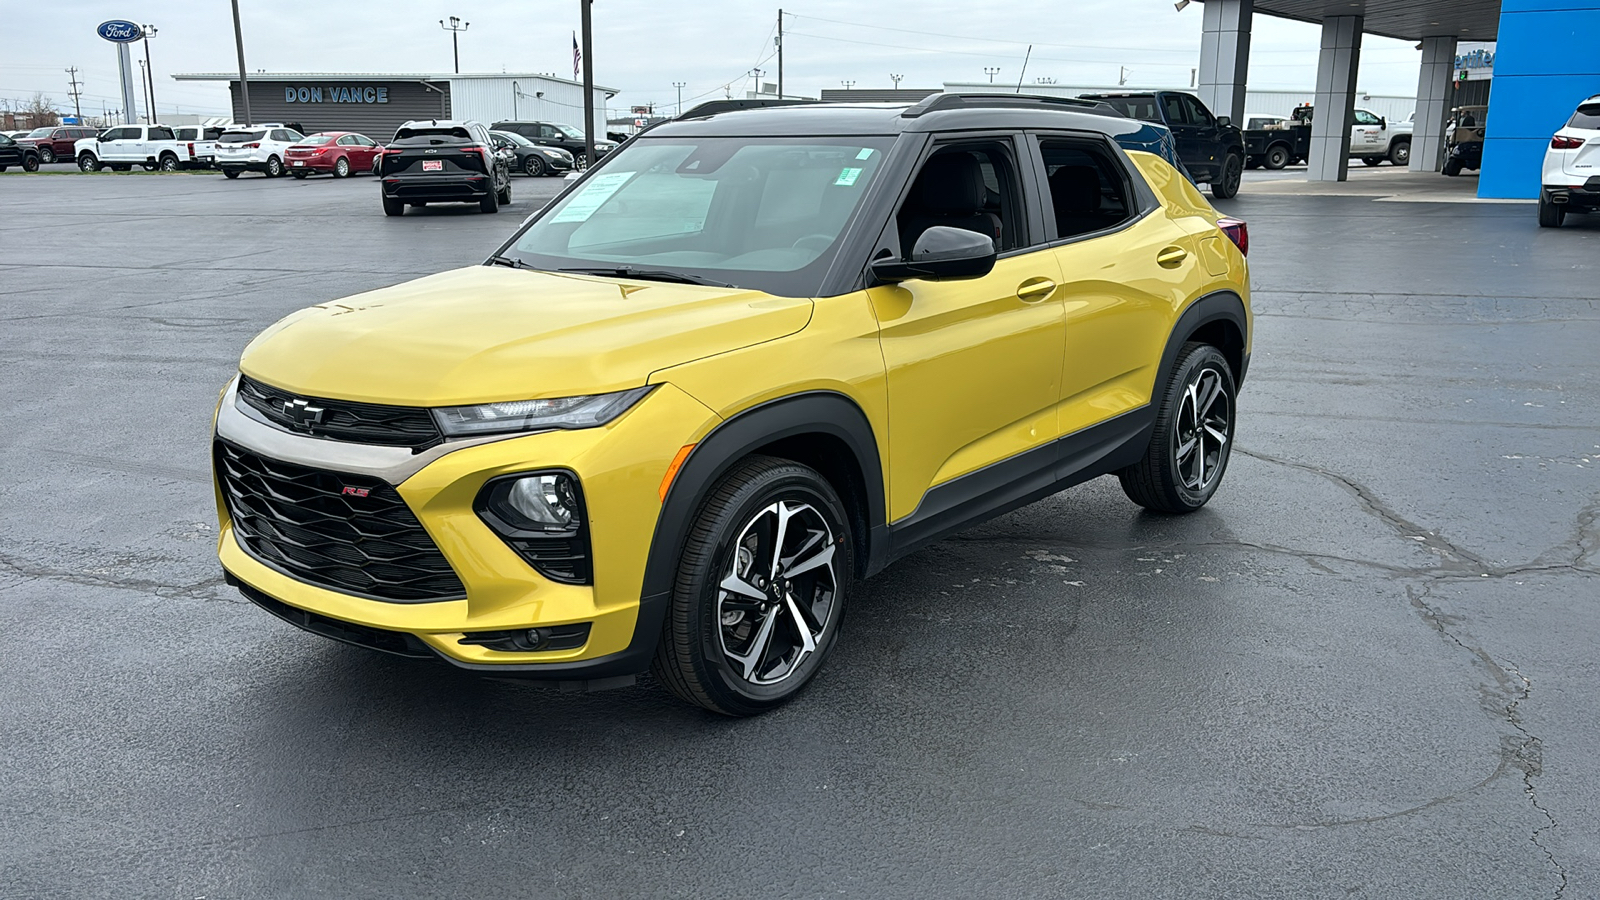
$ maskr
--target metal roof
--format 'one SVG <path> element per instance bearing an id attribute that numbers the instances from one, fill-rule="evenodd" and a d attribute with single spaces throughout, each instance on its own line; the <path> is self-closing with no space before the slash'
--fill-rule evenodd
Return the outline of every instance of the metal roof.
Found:
<path id="1" fill-rule="evenodd" d="M 1406 40 L 1437 36 L 1455 36 L 1465 40 L 1496 41 L 1502 0 L 1255 0 L 1254 12 L 1319 24 L 1327 17 L 1359 15 L 1365 17 L 1363 30 L 1368 33 Z"/>
<path id="2" fill-rule="evenodd" d="M 475 79 L 541 79 L 582 87 L 582 82 L 543 73 L 325 73 L 321 72 L 283 73 L 250 72 L 246 75 L 251 82 L 318 81 L 445 81 Z M 179 73 L 171 76 L 175 81 L 238 81 L 238 72 L 216 73 Z M 619 90 L 596 83 L 593 88 L 615 94 Z"/>

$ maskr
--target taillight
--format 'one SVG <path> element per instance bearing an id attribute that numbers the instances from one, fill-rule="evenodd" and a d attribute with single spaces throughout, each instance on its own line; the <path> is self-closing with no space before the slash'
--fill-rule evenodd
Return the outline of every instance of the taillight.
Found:
<path id="1" fill-rule="evenodd" d="M 195 147 L 193 142 L 189 142 L 187 145 L 187 149 L 190 156 L 193 157 L 195 154 Z"/>
<path id="2" fill-rule="evenodd" d="M 250 143 L 245 145 L 247 149 L 256 149 L 261 146 L 259 142 L 255 143 Z"/>
<path id="3" fill-rule="evenodd" d="M 1558 135 L 1553 138 L 1550 146 L 1553 149 L 1566 150 L 1581 148 L 1585 143 L 1584 139 Z"/>
<path id="4" fill-rule="evenodd" d="M 1248 256 L 1250 244 L 1248 226 L 1245 221 L 1227 217 L 1223 217 L 1218 220 L 1217 226 L 1239 249 L 1244 256 Z"/>

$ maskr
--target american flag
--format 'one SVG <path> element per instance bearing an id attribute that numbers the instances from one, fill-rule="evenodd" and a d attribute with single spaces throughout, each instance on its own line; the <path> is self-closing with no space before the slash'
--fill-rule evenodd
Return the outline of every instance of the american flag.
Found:
<path id="1" fill-rule="evenodd" d="M 573 35 L 573 68 L 575 81 L 580 79 L 580 71 L 582 60 L 582 54 L 574 32 Z"/>

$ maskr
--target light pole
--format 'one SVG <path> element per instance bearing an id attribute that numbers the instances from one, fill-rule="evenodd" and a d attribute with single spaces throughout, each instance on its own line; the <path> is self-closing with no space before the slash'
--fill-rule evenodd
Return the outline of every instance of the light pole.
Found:
<path id="1" fill-rule="evenodd" d="M 1000 67 L 984 67 L 983 71 L 988 75 L 989 81 L 992 85 L 995 75 L 1001 71 Z"/>
<path id="2" fill-rule="evenodd" d="M 672 83 L 677 92 L 677 111 L 676 115 L 681 116 L 682 110 L 681 106 L 682 102 L 682 89 L 686 86 L 686 82 L 678 82 L 676 81 Z"/>
<path id="3" fill-rule="evenodd" d="M 582 40 L 581 55 L 584 97 L 585 135 L 585 153 L 583 164 L 586 169 L 596 161 L 595 146 L 595 122 L 592 42 L 592 0 L 580 0 Z"/>
<path id="4" fill-rule="evenodd" d="M 252 124 L 249 100 L 247 74 L 238 6 L 238 0 L 232 0 L 232 9 L 236 39 L 237 54 L 240 77 L 240 96 L 244 120 L 243 124 Z"/>
<path id="5" fill-rule="evenodd" d="M 757 68 L 753 68 L 749 73 L 755 80 L 755 94 L 758 98 L 762 92 L 762 86 L 761 79 L 764 74 L 764 70 Z"/>
<path id="6" fill-rule="evenodd" d="M 894 84 L 894 89 L 897 90 L 900 83 L 904 76 L 901 74 L 895 74 L 891 73 L 889 76 Z"/>
<path id="7" fill-rule="evenodd" d="M 856 82 L 852 80 L 841 80 L 841 84 L 845 90 L 849 90 L 853 88 L 853 87 Z"/>
<path id="8" fill-rule="evenodd" d="M 468 29 L 471 23 L 463 22 L 459 17 L 449 16 L 447 25 L 445 20 L 439 20 L 440 28 L 452 32 L 452 39 L 455 73 L 459 74 L 459 52 L 458 35 Z"/>
<path id="9" fill-rule="evenodd" d="M 153 124 L 153 119 L 150 112 L 149 102 L 148 83 L 146 76 L 146 65 L 144 60 L 137 60 L 140 70 L 142 98 L 146 105 L 146 112 L 145 116 L 147 124 Z"/>
<path id="10" fill-rule="evenodd" d="M 149 40 L 157 35 L 158 29 L 152 25 L 142 25 L 141 28 L 146 58 L 145 63 L 146 74 L 148 82 L 149 100 L 148 106 L 150 123 L 155 125 L 156 111 L 156 103 L 153 84 L 154 78 L 153 65 L 150 60 Z"/>

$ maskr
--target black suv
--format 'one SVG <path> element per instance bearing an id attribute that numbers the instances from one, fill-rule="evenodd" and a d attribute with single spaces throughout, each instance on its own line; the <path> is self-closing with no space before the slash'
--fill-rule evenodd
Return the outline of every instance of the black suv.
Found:
<path id="1" fill-rule="evenodd" d="M 585 133 L 581 130 L 569 125 L 557 123 L 525 121 L 502 121 L 492 124 L 492 130 L 518 134 L 539 145 L 559 147 L 568 151 L 575 159 L 579 168 L 583 168 L 587 165 Z M 619 145 L 615 142 L 596 138 L 595 143 L 595 153 L 598 160 Z"/>
<path id="2" fill-rule="evenodd" d="M 1227 117 L 1216 117 L 1197 97 L 1183 92 L 1154 91 L 1079 95 L 1081 99 L 1100 101 L 1109 105 L 1128 117 L 1167 126 L 1176 138 L 1178 154 L 1194 181 L 1208 184 L 1215 199 L 1230 199 L 1238 193 L 1245 164 L 1245 146 L 1242 131 Z"/>
<path id="3" fill-rule="evenodd" d="M 496 149 L 488 130 L 479 122 L 432 120 L 407 122 L 397 130 L 394 139 L 378 157 L 375 168 L 380 178 L 383 210 L 387 216 L 402 216 L 407 205 L 422 206 L 432 202 L 477 202 L 484 213 L 496 213 L 501 205 L 511 203 L 511 177 L 506 159 Z"/>
<path id="4" fill-rule="evenodd" d="M 7 135 L 0 134 L 0 173 L 10 166 L 18 166 L 29 172 L 37 171 L 40 164 L 40 154 L 31 144 L 20 144 Z"/>

